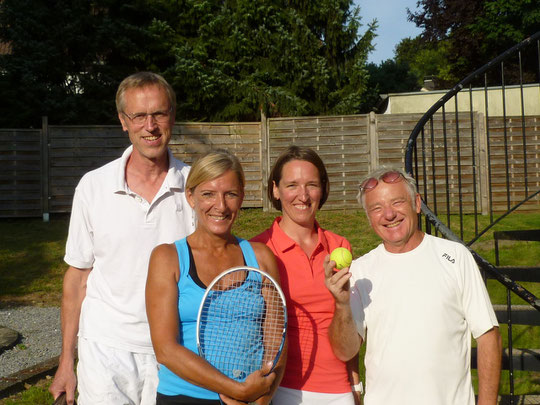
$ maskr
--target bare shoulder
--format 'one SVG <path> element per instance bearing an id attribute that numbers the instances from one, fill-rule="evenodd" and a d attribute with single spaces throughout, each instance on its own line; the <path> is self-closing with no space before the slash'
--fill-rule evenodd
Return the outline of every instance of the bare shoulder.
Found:
<path id="1" fill-rule="evenodd" d="M 157 255 L 168 255 L 172 253 L 176 253 L 176 245 L 173 243 L 169 244 L 162 244 L 158 245 L 154 248 L 152 252 L 152 256 Z"/>
<path id="2" fill-rule="evenodd" d="M 161 244 L 154 248 L 151 254 L 149 268 L 149 274 L 161 274 L 178 271 L 179 262 L 178 261 L 178 255 L 174 244 Z"/>
<path id="3" fill-rule="evenodd" d="M 279 282 L 279 273 L 275 257 L 273 253 L 270 248 L 266 245 L 262 243 L 256 242 L 250 242 L 252 246 L 254 251 L 261 270 L 265 271 Z"/>
<path id="4" fill-rule="evenodd" d="M 273 253 L 267 245 L 263 243 L 259 242 L 250 242 L 257 258 L 257 260 L 266 260 L 269 258 L 275 261 L 275 258 Z"/>

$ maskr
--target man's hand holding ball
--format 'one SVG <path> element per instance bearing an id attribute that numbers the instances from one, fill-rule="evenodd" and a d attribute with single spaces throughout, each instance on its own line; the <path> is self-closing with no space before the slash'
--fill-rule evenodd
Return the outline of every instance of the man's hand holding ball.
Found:
<path id="1" fill-rule="evenodd" d="M 347 249 L 343 247 L 338 247 L 331 252 L 330 256 L 330 260 L 336 263 L 335 269 L 340 270 L 351 265 L 352 261 L 352 256 L 351 252 Z"/>

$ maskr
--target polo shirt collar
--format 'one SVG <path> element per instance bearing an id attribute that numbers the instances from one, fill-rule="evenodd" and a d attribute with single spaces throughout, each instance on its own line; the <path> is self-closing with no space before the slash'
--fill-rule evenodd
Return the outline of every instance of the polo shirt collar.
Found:
<path id="1" fill-rule="evenodd" d="M 297 243 L 291 238 L 280 228 L 279 224 L 282 220 L 282 216 L 278 216 L 274 221 L 271 228 L 272 230 L 272 238 L 274 245 L 279 251 L 284 252 L 288 250 L 293 248 Z M 315 219 L 315 226 L 317 230 L 318 236 L 318 245 L 323 245 L 321 246 L 328 252 L 328 242 L 324 233 L 324 231 L 319 225 Z"/>
<path id="2" fill-rule="evenodd" d="M 186 166 L 184 163 L 176 159 L 170 149 L 167 149 L 168 155 L 169 167 L 167 175 L 164 182 L 169 188 L 183 189 L 186 181 L 186 177 L 182 172 L 182 168 Z"/>
<path id="3" fill-rule="evenodd" d="M 173 188 L 183 188 L 185 182 L 185 178 L 181 171 L 183 164 L 175 159 L 170 149 L 167 148 L 169 167 L 167 175 L 164 181 L 164 184 L 168 189 Z M 129 193 L 129 191 L 125 177 L 126 166 L 130 156 L 133 151 L 133 145 L 130 145 L 123 153 L 116 168 L 116 183 L 114 188 L 114 192 Z"/>

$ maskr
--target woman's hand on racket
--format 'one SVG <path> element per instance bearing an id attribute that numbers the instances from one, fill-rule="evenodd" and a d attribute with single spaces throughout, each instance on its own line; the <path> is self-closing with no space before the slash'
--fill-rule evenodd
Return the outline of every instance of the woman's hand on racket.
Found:
<path id="1" fill-rule="evenodd" d="M 334 271 L 336 264 L 334 260 L 330 260 L 330 255 L 327 255 L 324 260 L 323 265 L 325 273 L 325 282 L 326 286 L 333 296 L 337 304 L 344 305 L 349 305 L 350 296 L 349 287 L 349 281 L 351 274 L 348 266 L 338 271 Z"/>
<path id="2" fill-rule="evenodd" d="M 242 405 L 249 404 L 248 402 L 240 401 L 234 399 L 227 396 L 223 394 L 219 394 L 221 402 L 226 405 Z"/>
<path id="3" fill-rule="evenodd" d="M 227 404 L 234 405 L 256 402 L 255 401 L 269 392 L 276 377 L 276 374 L 272 371 L 272 364 L 270 361 L 261 369 L 254 372 L 249 375 L 244 382 L 238 383 L 242 386 L 241 390 L 241 394 L 234 398 L 229 397 L 223 394 L 220 394 L 222 401 Z"/>
<path id="4" fill-rule="evenodd" d="M 244 385 L 245 395 L 242 399 L 246 401 L 251 402 L 264 395 L 269 391 L 277 375 L 272 371 L 272 364 L 273 363 L 269 362 L 264 365 L 262 369 L 256 371 L 250 374 L 242 384 Z"/>

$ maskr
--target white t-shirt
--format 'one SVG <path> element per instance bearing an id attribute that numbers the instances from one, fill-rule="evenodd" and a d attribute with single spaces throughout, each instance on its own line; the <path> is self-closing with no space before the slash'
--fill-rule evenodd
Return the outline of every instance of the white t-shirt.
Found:
<path id="1" fill-rule="evenodd" d="M 190 167 L 173 157 L 169 150 L 169 170 L 160 189 L 151 203 L 129 190 L 125 178 L 125 167 L 132 150 L 131 145 L 120 158 L 84 175 L 75 191 L 64 261 L 76 268 L 93 268 L 88 277 L 86 296 L 82 305 L 79 327 L 79 336 L 121 349 L 141 353 L 153 353 L 145 307 L 145 286 L 150 254 L 153 248 L 159 244 L 171 243 L 188 235 L 195 229 L 195 218 L 192 210 L 185 198 L 184 187 Z"/>
<path id="2" fill-rule="evenodd" d="M 351 304 L 353 315 L 359 334 L 366 339 L 366 386 L 365 405 L 474 405 L 474 395 L 470 377 L 471 335 L 476 338 L 498 324 L 487 292 L 477 266 L 471 254 L 463 245 L 426 234 L 419 246 L 410 252 L 399 254 L 388 253 L 382 244 L 367 254 L 353 262 L 351 266 Z"/>

